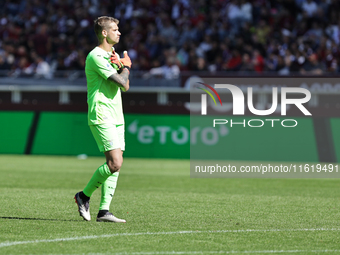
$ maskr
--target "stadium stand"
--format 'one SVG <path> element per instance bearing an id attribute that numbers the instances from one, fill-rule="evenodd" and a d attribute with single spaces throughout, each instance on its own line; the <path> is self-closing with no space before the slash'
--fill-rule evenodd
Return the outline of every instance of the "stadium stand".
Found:
<path id="1" fill-rule="evenodd" d="M 115 49 L 118 53 L 127 48 L 134 64 L 132 69 L 147 72 L 145 78 L 156 75 L 170 79 L 178 78 L 178 71 L 232 72 L 246 75 L 250 73 L 288 75 L 295 74 L 320 75 L 339 73 L 339 53 L 340 33 L 339 24 L 340 2 L 336 0 L 255 0 L 251 1 L 241 0 L 216 0 L 210 1 L 170 0 L 111 1 L 107 0 L 53 0 L 49 1 L 35 0 L 8 0 L 0 2 L 0 68 L 2 76 L 21 77 L 33 76 L 51 80 L 54 71 L 63 71 L 68 76 L 70 70 L 83 70 L 86 55 L 97 42 L 93 32 L 92 23 L 97 16 L 106 15 L 114 16 L 120 20 L 119 28 L 124 37 Z"/>

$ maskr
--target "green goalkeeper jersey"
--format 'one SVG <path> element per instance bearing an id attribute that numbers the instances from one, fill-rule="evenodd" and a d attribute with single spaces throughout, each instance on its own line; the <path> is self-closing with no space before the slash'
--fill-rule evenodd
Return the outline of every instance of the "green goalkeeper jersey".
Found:
<path id="1" fill-rule="evenodd" d="M 118 85 L 108 79 L 111 75 L 117 73 L 117 70 L 110 65 L 109 60 L 111 52 L 107 52 L 97 46 L 87 55 L 85 70 L 87 82 L 88 120 L 88 125 L 96 125 L 106 123 L 112 123 L 117 125 L 124 124 L 124 120 L 122 108 L 121 90 Z"/>

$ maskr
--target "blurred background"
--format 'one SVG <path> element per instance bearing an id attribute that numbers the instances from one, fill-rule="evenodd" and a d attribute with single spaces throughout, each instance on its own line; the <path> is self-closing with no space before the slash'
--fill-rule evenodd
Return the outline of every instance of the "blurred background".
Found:
<path id="1" fill-rule="evenodd" d="M 189 98 L 189 78 L 212 77 L 296 77 L 313 93 L 313 101 L 310 105 L 317 114 L 304 122 L 311 134 L 304 138 L 308 143 L 294 139 L 290 143 L 299 143 L 297 152 L 306 147 L 309 151 L 303 158 L 287 156 L 287 144 L 280 149 L 280 143 L 262 137 L 276 150 L 272 154 L 254 159 L 252 150 L 243 149 L 241 154 L 225 156 L 227 159 L 336 161 L 340 158 L 339 139 L 335 131 L 340 128 L 339 115 L 340 103 L 339 96 L 340 86 L 335 78 L 339 75 L 340 13 L 340 2 L 336 0 L 225 0 L 130 0 L 126 1 L 92 0 L 2 0 L 0 5 L 0 119 L 2 131 L 0 135 L 0 153 L 78 155 L 100 155 L 87 126 L 86 82 L 84 70 L 86 55 L 98 44 L 93 29 L 93 22 L 98 16 L 107 15 L 119 19 L 119 29 L 122 34 L 120 43 L 115 46 L 118 53 L 128 50 L 133 63 L 130 80 L 131 90 L 123 95 L 124 109 L 126 116 L 127 157 L 156 157 L 189 158 L 190 144 Z M 254 95 L 261 108 L 266 106 L 262 99 L 272 95 L 260 90 Z M 243 134 L 234 134 L 229 130 L 226 134 L 236 140 Z M 314 77 L 319 79 L 306 84 L 303 77 Z M 251 133 L 245 142 L 250 144 L 257 133 Z"/>
<path id="2" fill-rule="evenodd" d="M 93 22 L 96 17 L 107 14 L 120 20 L 119 28 L 123 38 L 116 48 L 117 52 L 127 49 L 133 62 L 133 71 L 151 71 L 151 74 L 163 75 L 168 79 L 176 78 L 183 71 L 234 72 L 286 75 L 299 73 L 304 74 L 335 74 L 339 72 L 339 45 L 340 41 L 339 20 L 340 2 L 335 0 L 255 0 L 251 1 L 241 0 L 224 1 L 220 0 L 200 0 L 196 1 L 184 0 L 137 0 L 119 1 L 77 0 L 73 1 L 65 0 L 5 0 L 0 2 L 0 33 L 1 37 L 0 54 L 0 68 L 5 76 L 30 76 L 35 74 L 51 78 L 59 72 L 84 70 L 84 62 L 88 52 L 96 45 L 97 40 L 93 30 Z M 163 72 L 151 69 L 163 67 Z"/>

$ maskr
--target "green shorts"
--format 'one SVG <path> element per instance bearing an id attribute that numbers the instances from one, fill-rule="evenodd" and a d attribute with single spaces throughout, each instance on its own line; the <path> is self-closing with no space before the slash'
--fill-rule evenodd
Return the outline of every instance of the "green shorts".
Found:
<path id="1" fill-rule="evenodd" d="M 99 149 L 102 152 L 110 151 L 111 150 L 120 148 L 123 152 L 125 149 L 124 128 L 124 124 L 118 125 L 113 124 L 109 123 L 104 123 L 106 124 L 95 125 L 91 125 L 89 126 L 92 133 L 95 139 Z"/>

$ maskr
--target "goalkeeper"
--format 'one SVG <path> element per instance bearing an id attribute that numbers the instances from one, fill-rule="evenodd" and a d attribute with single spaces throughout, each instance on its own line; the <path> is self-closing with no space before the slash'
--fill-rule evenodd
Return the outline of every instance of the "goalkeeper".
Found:
<path id="1" fill-rule="evenodd" d="M 91 220 L 89 205 L 90 198 L 95 190 L 101 186 L 101 198 L 97 221 L 114 222 L 127 222 L 118 218 L 109 212 L 110 204 L 116 188 L 120 169 L 123 162 L 123 151 L 125 150 L 124 129 L 124 118 L 122 108 L 121 90 L 125 92 L 129 89 L 129 77 L 131 61 L 126 51 L 124 54 L 124 58 L 120 59 L 118 54 L 114 50 L 113 45 L 119 42 L 121 34 L 118 29 L 118 20 L 111 17 L 103 16 L 96 19 L 94 23 L 94 29 L 99 42 L 99 45 L 92 50 L 87 56 L 85 70 L 87 82 L 88 94 L 88 123 L 91 131 L 96 141 L 100 151 L 104 153 L 107 161 L 97 169 L 84 189 L 75 195 L 75 200 L 77 204 L 80 215 L 87 221 Z"/>

